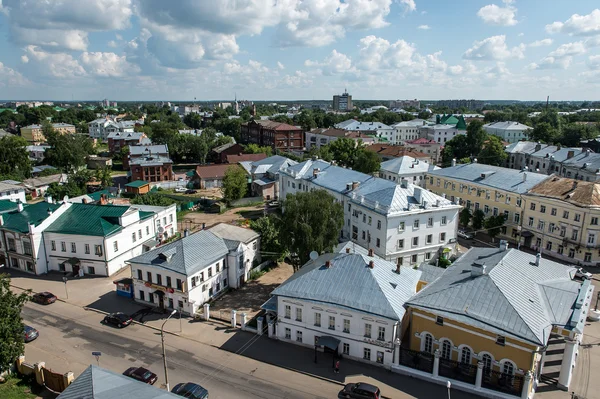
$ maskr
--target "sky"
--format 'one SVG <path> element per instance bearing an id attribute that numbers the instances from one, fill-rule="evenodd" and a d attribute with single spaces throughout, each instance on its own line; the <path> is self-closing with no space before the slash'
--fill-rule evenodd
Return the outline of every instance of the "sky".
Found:
<path id="1" fill-rule="evenodd" d="M 600 76 L 600 1 L 593 0 L 402 0 L 0 0 L 0 99 L 95 100 L 171 100 L 176 101 L 245 99 L 252 100 L 328 100 L 347 89 L 354 99 L 449 99 L 462 98 L 519 100 L 599 100 Z"/>

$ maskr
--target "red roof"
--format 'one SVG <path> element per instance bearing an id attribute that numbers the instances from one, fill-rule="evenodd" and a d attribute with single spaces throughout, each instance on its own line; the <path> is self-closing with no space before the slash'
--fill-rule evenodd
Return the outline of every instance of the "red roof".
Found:
<path id="1" fill-rule="evenodd" d="M 436 144 L 438 143 L 434 140 L 425 138 L 418 138 L 418 139 L 406 141 L 406 143 L 413 144 Z"/>
<path id="2" fill-rule="evenodd" d="M 394 157 L 410 156 L 414 158 L 429 158 L 429 155 L 413 149 L 400 146 L 391 145 L 387 144 L 378 143 L 368 146 L 366 146 L 365 149 L 371 151 L 378 153 L 378 154 L 387 156 Z"/>
<path id="3" fill-rule="evenodd" d="M 214 164 L 212 165 L 207 165 L 197 166 L 196 171 L 196 175 L 202 179 L 219 178 L 223 178 L 226 170 L 230 167 L 238 167 L 237 165 L 227 164 Z"/>
<path id="4" fill-rule="evenodd" d="M 299 127 L 294 126 L 284 123 L 283 123 L 267 120 L 257 120 L 259 121 L 254 121 L 259 124 L 264 128 L 270 130 L 303 130 Z"/>
<path id="5" fill-rule="evenodd" d="M 261 160 L 266 158 L 267 157 L 265 153 L 260 153 L 258 154 L 236 154 L 226 155 L 225 159 L 227 163 L 232 164 L 244 161 L 252 161 L 252 162 Z"/>

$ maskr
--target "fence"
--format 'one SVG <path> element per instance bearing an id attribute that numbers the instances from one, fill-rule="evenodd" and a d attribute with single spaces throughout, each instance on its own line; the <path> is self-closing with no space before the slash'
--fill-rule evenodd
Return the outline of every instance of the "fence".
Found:
<path id="1" fill-rule="evenodd" d="M 160 182 L 155 182 L 151 183 L 151 188 L 158 187 L 165 189 L 176 189 L 174 188 L 180 187 L 187 188 L 187 181 L 162 181 Z"/>
<path id="2" fill-rule="evenodd" d="M 22 375 L 30 376 L 34 377 L 37 384 L 41 386 L 45 386 L 55 392 L 62 392 L 73 382 L 74 376 L 72 372 L 68 372 L 63 374 L 54 372 L 46 368 L 44 362 L 40 362 L 33 365 L 25 362 L 25 356 L 20 356 L 16 362 L 16 370 Z"/>
<path id="3" fill-rule="evenodd" d="M 517 396 L 520 396 L 523 388 L 523 376 L 508 374 L 488 369 L 484 369 L 484 373 L 481 387 Z"/>
<path id="4" fill-rule="evenodd" d="M 446 377 L 465 382 L 471 384 L 475 384 L 476 380 L 477 370 L 477 366 L 442 358 L 440 358 L 439 371 L 440 376 Z"/>
<path id="5" fill-rule="evenodd" d="M 429 373 L 433 373 L 433 355 L 425 352 L 414 351 L 406 348 L 400 348 L 399 353 L 399 360 L 400 364 L 409 367 Z"/>
<path id="6" fill-rule="evenodd" d="M 268 260 L 263 262 L 249 270 L 249 275 L 253 274 L 251 273 L 259 272 L 274 265 L 276 262 L 272 260 Z"/>

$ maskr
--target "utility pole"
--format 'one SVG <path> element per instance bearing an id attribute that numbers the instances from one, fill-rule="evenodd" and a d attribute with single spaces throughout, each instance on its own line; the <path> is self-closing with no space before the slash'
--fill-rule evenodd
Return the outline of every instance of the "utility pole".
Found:
<path id="1" fill-rule="evenodd" d="M 166 355 L 166 351 L 164 341 L 164 327 L 166 323 L 177 311 L 173 310 L 167 319 L 163 323 L 161 327 L 161 339 L 163 355 L 163 361 L 165 377 L 166 390 L 170 392 L 170 388 L 168 380 L 168 373 Z"/>
<path id="2" fill-rule="evenodd" d="M 549 96 L 547 96 L 546 109 L 547 110 L 548 110 L 549 104 Z"/>

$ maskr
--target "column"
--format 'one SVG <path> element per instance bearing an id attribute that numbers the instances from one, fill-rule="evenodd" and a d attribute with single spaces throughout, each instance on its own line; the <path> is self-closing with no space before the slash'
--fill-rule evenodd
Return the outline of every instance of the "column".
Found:
<path id="1" fill-rule="evenodd" d="M 247 316 L 245 312 L 241 314 L 241 327 L 242 331 L 244 331 L 246 330 Z"/>
<path id="2" fill-rule="evenodd" d="M 236 310 L 232 310 L 231 313 L 231 327 L 234 328 L 236 327 L 236 318 L 237 312 Z"/>
<path id="3" fill-rule="evenodd" d="M 524 382 L 521 395 L 521 399 L 528 399 L 529 397 L 529 391 L 533 377 L 533 376 L 530 370 L 525 374 L 524 378 Z"/>
<path id="4" fill-rule="evenodd" d="M 477 365 L 477 369 L 476 380 L 475 385 L 476 389 L 480 389 L 482 385 L 483 371 L 484 366 L 483 362 L 479 361 Z"/>
<path id="5" fill-rule="evenodd" d="M 439 375 L 439 365 L 440 361 L 441 353 L 439 349 L 436 349 L 434 353 L 433 375 L 434 377 L 438 377 Z"/>
<path id="6" fill-rule="evenodd" d="M 204 318 L 207 322 L 210 318 L 210 305 L 209 303 L 205 303 L 204 306 Z"/>
<path id="7" fill-rule="evenodd" d="M 262 316 L 257 318 L 257 333 L 258 335 L 262 335 L 263 333 L 263 318 Z M 270 335 L 270 331 L 269 329 L 269 333 Z"/>
<path id="8" fill-rule="evenodd" d="M 562 361 L 558 382 L 557 386 L 561 389 L 567 391 L 569 387 L 571 380 L 577 352 L 578 340 L 577 334 L 574 338 L 566 338 L 565 343 L 565 348 Z"/>

